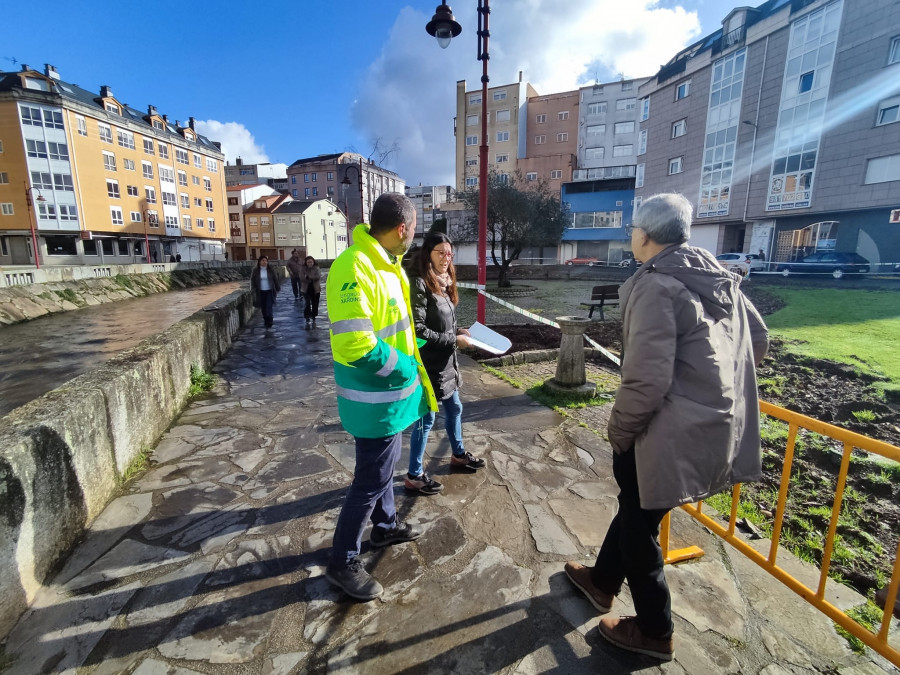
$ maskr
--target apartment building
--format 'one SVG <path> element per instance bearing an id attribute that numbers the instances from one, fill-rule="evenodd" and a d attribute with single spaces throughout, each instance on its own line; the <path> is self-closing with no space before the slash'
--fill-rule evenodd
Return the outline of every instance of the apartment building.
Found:
<path id="1" fill-rule="evenodd" d="M 695 212 L 691 242 L 716 252 L 763 250 L 768 260 L 783 261 L 816 250 L 856 251 L 875 264 L 900 260 L 900 211 L 900 24 L 900 3 L 890 0 L 772 0 L 755 8 L 737 7 L 724 18 L 722 28 L 680 52 L 638 91 L 642 109 L 641 132 L 647 151 L 639 154 L 636 176 L 636 200 L 663 191 L 679 191 L 693 201 Z"/>
<path id="2" fill-rule="evenodd" d="M 58 265 L 146 262 L 181 255 L 183 260 L 223 258 L 227 219 L 222 152 L 216 143 L 197 133 L 192 116 L 185 125 L 160 113 L 151 104 L 144 113 L 122 103 L 107 85 L 95 93 L 63 81 L 55 68 L 48 64 L 42 73 L 23 65 L 20 72 L 0 72 L 0 265 L 35 264 Z"/>
<path id="3" fill-rule="evenodd" d="M 424 186 L 420 184 L 416 186 L 406 186 L 405 193 L 415 205 L 417 214 L 417 237 L 430 230 L 434 222 L 434 210 L 439 208 L 444 204 L 450 201 L 453 193 L 452 187 L 448 185 L 438 186 Z"/>
<path id="4" fill-rule="evenodd" d="M 371 208 L 378 196 L 388 192 L 404 192 L 405 182 L 399 175 L 380 166 L 356 153 L 345 152 L 298 159 L 287 168 L 287 185 L 290 195 L 295 199 L 305 200 L 330 199 L 346 215 L 351 223 L 368 222 Z"/>
<path id="5" fill-rule="evenodd" d="M 285 191 L 287 187 L 287 177 L 286 173 L 287 165 L 282 163 L 267 163 L 245 164 L 239 156 L 233 164 L 226 164 L 225 173 L 226 187 L 263 184 L 267 185 L 279 191 Z"/>
<path id="6" fill-rule="evenodd" d="M 488 101 L 482 102 L 482 88 L 467 92 L 465 79 L 457 82 L 456 111 L 454 126 L 456 157 L 456 190 L 477 187 L 480 173 L 479 163 L 480 146 L 482 142 L 482 115 L 487 114 L 488 152 L 489 169 L 501 175 L 513 175 L 518 167 L 518 160 L 526 156 L 528 100 L 539 95 L 530 84 L 522 81 L 522 72 L 519 73 L 519 82 L 488 88 Z"/>
<path id="7" fill-rule="evenodd" d="M 263 255 L 267 256 L 271 260 L 283 259 L 285 247 L 277 247 L 274 224 L 274 214 L 278 207 L 292 199 L 288 194 L 276 193 L 277 194 L 260 196 L 249 206 L 244 209 L 243 213 L 245 230 L 247 238 L 247 259 L 254 260 Z"/>
<path id="8" fill-rule="evenodd" d="M 276 190 L 265 184 L 256 184 L 254 185 L 239 185 L 226 187 L 229 224 L 229 238 L 226 244 L 226 249 L 231 260 L 249 260 L 249 250 L 245 227 L 244 210 L 251 207 L 258 198 L 279 194 Z"/>
<path id="9" fill-rule="evenodd" d="M 579 91 L 571 91 L 543 96 L 533 96 L 528 99 L 527 118 L 524 125 L 526 154 L 518 160 L 517 168 L 525 182 L 544 181 L 549 184 L 552 190 L 558 193 L 563 182 L 572 180 L 573 173 L 576 168 L 579 124 Z"/>
<path id="10" fill-rule="evenodd" d="M 280 258 L 287 259 L 295 248 L 301 252 L 301 257 L 312 256 L 318 261 L 333 260 L 347 248 L 349 240 L 346 217 L 331 200 L 325 199 L 315 200 L 290 200 L 281 203 L 274 211 L 274 235 Z"/>

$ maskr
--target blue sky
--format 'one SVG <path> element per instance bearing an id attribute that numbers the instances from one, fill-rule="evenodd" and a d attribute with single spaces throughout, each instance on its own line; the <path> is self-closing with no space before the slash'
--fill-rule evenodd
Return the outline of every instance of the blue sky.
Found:
<path id="1" fill-rule="evenodd" d="M 423 30 L 438 3 L 434 0 L 305 0 L 281 4 L 196 0 L 190 3 L 86 2 L 77 3 L 46 0 L 35 7 L 42 19 L 21 30 L 5 31 L 0 48 L 0 70 L 17 70 L 23 62 L 40 71 L 45 63 L 55 65 L 63 79 L 95 92 L 107 84 L 119 100 L 141 110 L 152 104 L 172 119 L 197 118 L 208 137 L 223 142 L 227 160 L 290 162 L 302 157 L 351 149 L 368 156 L 376 146 L 397 148 L 384 163 L 410 183 L 453 184 L 453 122 L 456 80 L 466 79 L 469 88 L 477 88 L 481 72 L 476 58 L 476 0 L 450 2 L 464 32 L 444 51 Z M 516 81 L 520 69 L 541 94 L 567 90 L 589 82 L 650 75 L 682 47 L 719 28 L 721 21 L 738 2 L 725 0 L 493 0 L 491 18 L 491 86 Z"/>

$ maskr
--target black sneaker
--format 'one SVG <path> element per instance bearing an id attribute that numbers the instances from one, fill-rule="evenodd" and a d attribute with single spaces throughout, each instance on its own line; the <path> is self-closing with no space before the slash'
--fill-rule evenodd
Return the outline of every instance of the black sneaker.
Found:
<path id="1" fill-rule="evenodd" d="M 475 457 L 472 453 L 467 451 L 464 455 L 459 456 L 455 455 L 451 455 L 451 468 L 461 468 L 475 470 L 485 467 L 485 463 L 484 459 Z"/>
<path id="2" fill-rule="evenodd" d="M 442 491 L 443 485 L 429 477 L 425 472 L 417 477 L 413 477 L 408 473 L 403 484 L 407 490 L 419 492 L 426 495 L 432 495 L 437 494 Z"/>
<path id="3" fill-rule="evenodd" d="M 370 544 L 375 547 L 382 547 L 396 543 L 411 541 L 420 537 L 424 532 L 421 528 L 405 523 L 398 522 L 394 528 L 390 529 L 374 526 L 370 536 Z"/>
<path id="4" fill-rule="evenodd" d="M 346 567 L 340 568 L 329 566 L 326 571 L 326 577 L 330 582 L 339 587 L 351 597 L 367 601 L 383 595 L 383 586 L 365 570 L 362 560 L 357 557 L 349 562 Z"/>

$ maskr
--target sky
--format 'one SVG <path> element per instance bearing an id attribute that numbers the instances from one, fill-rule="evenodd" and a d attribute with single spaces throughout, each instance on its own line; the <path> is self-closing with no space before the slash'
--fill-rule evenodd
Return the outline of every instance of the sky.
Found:
<path id="1" fill-rule="evenodd" d="M 432 0 L 303 0 L 275 5 L 228 0 L 198 0 L 184 4 L 46 0 L 40 4 L 40 30 L 5 31 L 0 44 L 0 70 L 18 70 L 23 62 L 38 71 L 48 62 L 56 67 L 62 79 L 94 92 L 107 84 L 119 101 L 142 111 L 151 105 L 174 120 L 197 119 L 199 132 L 222 143 L 227 161 L 290 163 L 304 157 L 350 150 L 374 159 L 391 150 L 381 165 L 398 173 L 409 184 L 453 184 L 455 154 L 453 133 L 456 81 L 465 79 L 469 90 L 480 86 L 481 64 L 476 58 L 477 0 L 449 2 L 464 32 L 443 51 L 424 29 L 439 2 Z M 541 95 L 570 90 L 582 85 L 651 75 L 685 46 L 718 29 L 736 0 L 493 0 L 490 21 L 490 87 L 518 81 L 519 70 Z"/>

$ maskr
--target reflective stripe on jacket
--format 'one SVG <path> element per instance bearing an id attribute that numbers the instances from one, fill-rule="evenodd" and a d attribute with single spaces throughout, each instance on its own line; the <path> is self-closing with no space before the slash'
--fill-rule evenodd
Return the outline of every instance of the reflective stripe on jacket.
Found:
<path id="1" fill-rule="evenodd" d="M 333 262 L 326 279 L 326 301 L 331 324 L 330 333 L 339 414 L 344 428 L 352 435 L 363 438 L 382 438 L 402 431 L 429 410 L 437 411 L 437 402 L 421 361 L 410 317 L 409 283 L 398 259 L 393 259 L 368 232 L 368 225 L 360 224 L 353 231 L 353 244 Z"/>

